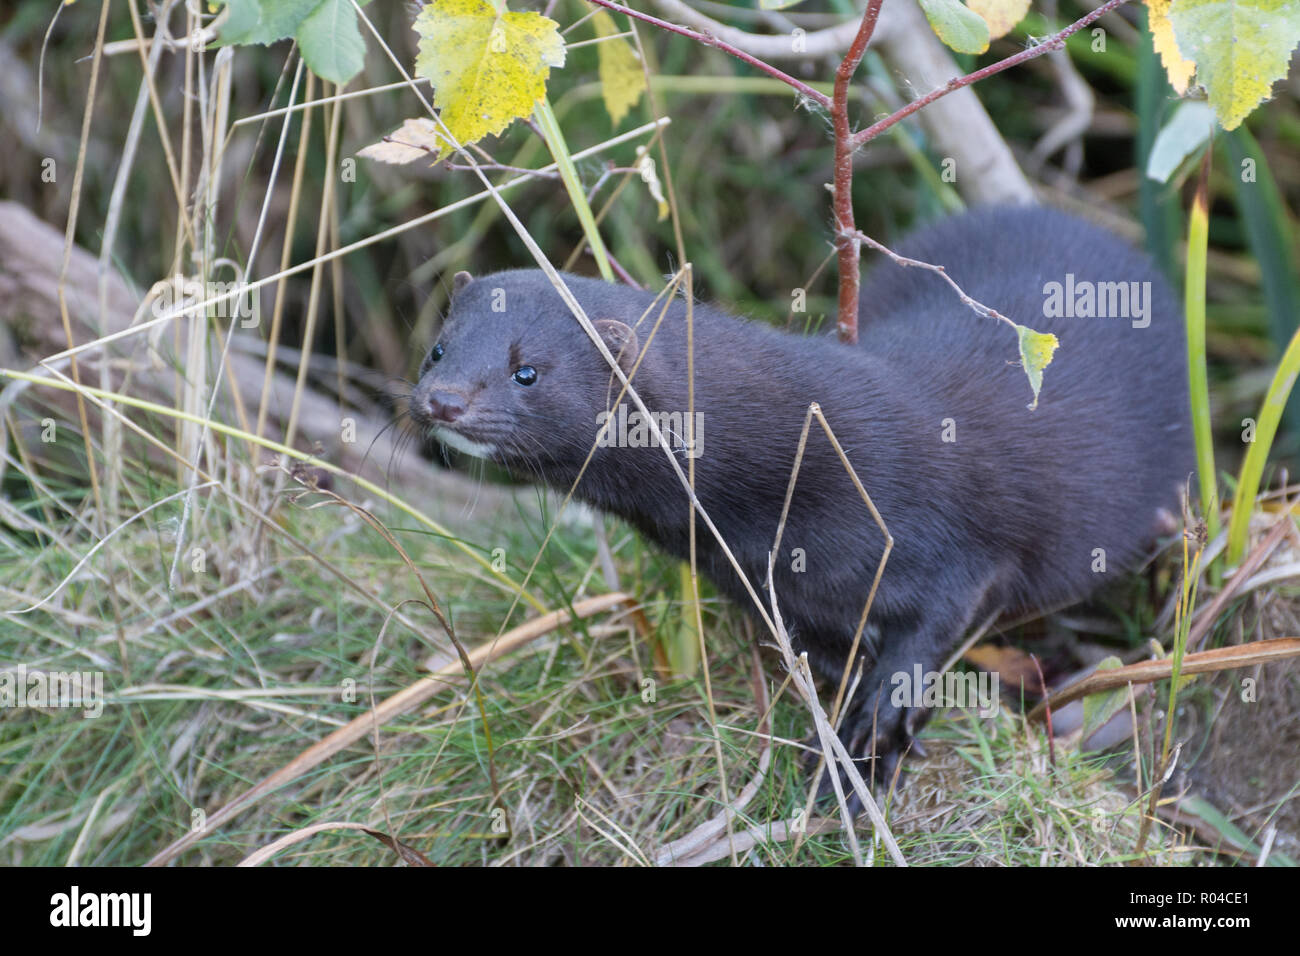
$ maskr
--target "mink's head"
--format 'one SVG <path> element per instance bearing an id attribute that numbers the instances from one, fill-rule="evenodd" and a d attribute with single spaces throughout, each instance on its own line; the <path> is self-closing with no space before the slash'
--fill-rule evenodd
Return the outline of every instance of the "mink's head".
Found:
<path id="1" fill-rule="evenodd" d="M 475 279 L 463 272 L 456 275 L 450 312 L 440 336 L 423 363 L 411 399 L 411 418 L 433 437 L 465 453 L 497 462 L 512 470 L 543 478 L 563 478 L 575 472 L 591 449 L 599 429 L 598 414 L 607 409 L 620 389 L 617 378 L 542 271 L 521 269 Z M 608 316 L 620 290 L 601 283 L 564 276 L 608 346 L 627 372 L 636 358 L 636 335 L 627 324 Z"/>

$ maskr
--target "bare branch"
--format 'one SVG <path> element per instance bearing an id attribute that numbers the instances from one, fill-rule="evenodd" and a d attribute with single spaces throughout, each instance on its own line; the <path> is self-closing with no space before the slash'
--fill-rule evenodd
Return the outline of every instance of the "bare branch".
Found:
<path id="1" fill-rule="evenodd" d="M 855 148 L 866 144 L 897 123 L 938 99 L 969 85 L 1052 51 L 1064 48 L 1066 39 L 1107 13 L 1128 2 L 1128 0 L 1108 0 L 1108 2 L 1041 43 L 974 72 L 953 79 L 943 86 L 919 98 L 906 106 L 855 135 L 852 142 Z"/>
<path id="2" fill-rule="evenodd" d="M 1034 190 L 977 97 L 971 90 L 958 90 L 955 95 L 943 98 L 918 116 L 940 156 L 952 157 L 964 173 L 957 182 L 967 200 L 982 203 L 1033 203 Z M 921 87 L 945 83 L 961 74 L 949 50 L 938 40 L 921 10 L 912 3 L 895 1 L 881 7 L 871 46 L 880 53 L 895 72 Z M 753 34 L 720 23 L 679 0 L 651 0 L 657 9 L 667 18 L 723 40 L 737 49 L 770 62 L 805 61 L 829 57 L 838 60 L 855 38 L 860 23 L 851 20 L 832 28 L 810 32 L 802 38 L 802 52 L 795 49 L 790 36 Z"/>
<path id="3" fill-rule="evenodd" d="M 859 271 L 859 246 L 853 234 L 855 230 L 852 201 L 853 154 L 854 148 L 848 113 L 848 92 L 854 74 L 860 64 L 875 30 L 883 0 L 869 0 L 853 42 L 837 69 L 832 107 L 834 138 L 834 211 L 837 230 L 836 243 L 838 251 L 839 289 L 837 326 L 840 340 L 847 344 L 856 344 L 860 276 Z"/>
<path id="4" fill-rule="evenodd" d="M 938 274 L 957 294 L 963 303 L 981 316 L 997 319 L 1016 329 L 1017 324 L 1007 316 L 969 296 L 950 276 L 943 265 L 926 262 L 898 255 L 877 241 L 858 230 L 851 235 L 859 243 L 864 244 L 887 256 L 897 265 L 908 267 L 918 267 Z"/>

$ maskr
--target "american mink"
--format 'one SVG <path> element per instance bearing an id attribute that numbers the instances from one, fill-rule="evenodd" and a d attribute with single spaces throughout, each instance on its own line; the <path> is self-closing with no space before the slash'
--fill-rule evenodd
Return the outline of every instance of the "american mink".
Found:
<path id="1" fill-rule="evenodd" d="M 1182 310 L 1148 258 L 1102 229 L 1060 212 L 1033 207 L 985 209 L 939 222 L 898 245 L 899 254 L 942 265 L 969 296 L 1029 327 L 1058 335 L 1060 347 L 1046 372 L 1037 409 L 1006 324 L 976 314 L 936 275 L 882 261 L 862 287 L 860 344 L 849 348 L 828 337 L 787 334 L 698 303 L 693 308 L 698 445 L 674 453 L 695 455 L 697 494 L 763 600 L 767 566 L 808 404 L 818 402 L 895 540 L 862 640 L 863 676 L 840 729 L 854 757 L 884 757 L 890 770 L 926 715 L 891 703 L 892 675 L 937 671 L 969 630 L 997 612 L 1035 611 L 1073 602 L 1136 562 L 1178 505 L 1177 491 L 1192 470 Z M 620 389 L 609 367 L 541 271 L 520 269 L 473 279 L 461 273 L 441 338 L 425 361 L 411 399 L 414 419 L 444 443 L 565 491 L 572 486 Z M 824 678 L 839 681 L 885 540 L 819 428 L 813 425 L 772 579 L 794 642 Z M 653 340 L 654 294 L 566 274 L 567 284 L 627 372 L 646 349 L 632 382 L 653 414 L 687 413 L 685 301 L 675 299 Z M 616 411 L 612 430 L 586 466 L 576 497 L 622 518 L 675 557 L 688 557 L 689 511 L 684 491 L 659 447 L 628 447 L 626 419 Z M 734 601 L 755 610 L 735 571 L 701 522 L 696 536 L 699 567 Z"/>

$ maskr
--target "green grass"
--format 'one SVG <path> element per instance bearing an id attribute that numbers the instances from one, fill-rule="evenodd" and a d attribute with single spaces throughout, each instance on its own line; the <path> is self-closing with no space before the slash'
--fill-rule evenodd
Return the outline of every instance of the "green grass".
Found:
<path id="1" fill-rule="evenodd" d="M 281 498 L 273 516 L 312 548 L 307 558 L 273 535 L 250 552 L 254 522 L 216 497 L 209 498 L 201 535 L 213 557 L 205 574 L 185 574 L 174 592 L 161 587 L 180 508 L 159 509 L 122 531 L 53 602 L 30 614 L 0 618 L 5 660 L 53 670 L 103 669 L 108 703 L 97 719 L 64 710 L 13 709 L 0 724 L 0 860 L 13 864 L 139 865 L 189 830 L 199 810 L 209 814 L 343 723 L 368 711 L 367 686 L 379 700 L 417 680 L 430 658 L 449 656 L 432 617 L 411 603 L 402 607 L 416 629 L 387 620 L 383 608 L 420 595 L 418 583 L 382 540 L 340 507 L 313 508 Z M 720 788 L 703 680 L 657 675 L 651 646 L 600 616 L 543 638 L 480 672 L 501 797 L 513 824 L 508 838 L 494 831 L 486 736 L 474 700 L 459 686 L 383 727 L 377 750 L 370 735 L 204 836 L 179 862 L 231 864 L 286 833 L 317 823 L 351 821 L 391 834 L 438 865 L 622 864 L 640 862 L 718 812 Z M 958 714 L 938 718 L 926 733 L 933 759 L 918 765 L 889 811 L 907 860 L 915 864 L 1109 862 L 1131 852 L 1137 810 L 1111 772 L 1063 747 L 1055 773 L 1048 770 L 1042 736 L 1006 712 L 991 721 Z M 740 612 L 706 591 L 704 617 L 724 771 L 733 795 L 754 776 L 764 743 L 752 684 L 752 658 Z M 397 532 L 470 647 L 494 636 L 509 609 L 510 597 L 445 541 L 427 533 Z M 784 692 L 774 702 L 772 766 L 735 828 L 760 827 L 789 819 L 803 807 L 809 783 L 797 742 L 811 731 L 803 704 Z M 649 618 L 676 627 L 676 567 L 611 521 L 610 541 L 623 583 L 644 595 Z M 0 571 L 6 607 L 50 593 L 87 546 L 84 537 L 64 533 L 71 554 L 37 539 L 4 541 L 20 553 Z M 563 521 L 533 586 L 551 606 L 565 606 L 593 576 L 595 548 L 581 520 Z M 275 855 L 275 864 L 392 864 L 394 852 L 358 830 L 321 832 Z M 742 864 L 837 864 L 851 861 L 843 833 L 826 831 L 803 840 L 760 843 L 739 857 Z M 541 516 L 506 515 L 482 537 L 513 556 L 511 572 L 519 575 L 544 532 Z M 340 585 L 313 556 L 324 558 L 378 598 L 378 604 Z M 780 688 L 779 665 L 769 653 L 762 671 L 770 693 Z M 1157 831 L 1155 859 L 1173 862 Z M 537 498 L 524 491 L 520 510 L 528 515 Z M 643 694 L 645 677 L 656 681 L 652 701 Z M 357 686 L 355 701 L 343 699 L 348 680 Z M 131 489 L 160 498 L 169 488 Z"/>

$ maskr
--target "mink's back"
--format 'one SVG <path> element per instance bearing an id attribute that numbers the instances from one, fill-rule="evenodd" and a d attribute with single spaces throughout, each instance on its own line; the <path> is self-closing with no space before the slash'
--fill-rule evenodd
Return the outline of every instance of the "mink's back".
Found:
<path id="1" fill-rule="evenodd" d="M 1096 556 L 1100 548 L 1112 572 L 1132 563 L 1153 537 L 1157 509 L 1177 510 L 1176 488 L 1187 480 L 1193 466 L 1186 383 L 1184 323 L 1179 305 L 1163 277 L 1146 256 L 1111 233 L 1076 218 L 1046 208 L 994 208 L 944 220 L 898 245 L 896 253 L 942 266 L 967 295 L 1023 325 L 1058 336 L 1060 346 L 1044 375 L 1039 407 L 1027 410 L 1031 395 L 1023 369 L 1012 363 L 1018 346 L 1012 329 L 967 307 L 938 275 L 881 260 L 861 292 L 860 348 L 886 361 L 916 396 L 952 420 L 956 442 L 942 444 L 930 457 L 931 466 L 952 471 L 930 487 L 943 509 L 976 515 L 998 547 L 1020 551 L 1022 559 L 1011 587 L 1016 605 L 1035 606 L 1078 598 L 1098 582 Z M 1117 282 L 1138 283 L 1146 301 L 1146 319 L 1122 316 L 1061 316 L 1046 308 L 1051 282 L 1066 288 Z"/>
<path id="2" fill-rule="evenodd" d="M 1057 335 L 1061 345 L 1045 374 L 1036 410 L 1012 329 L 969 308 L 939 275 L 880 259 L 861 290 L 860 347 L 849 349 L 828 338 L 788 335 L 696 306 L 696 407 L 706 414 L 707 449 L 696 465 L 702 498 L 756 583 L 761 582 L 808 402 L 818 401 L 896 541 L 876 605 L 884 617 L 910 614 L 937 589 L 975 589 L 987 575 L 999 575 L 998 597 L 1010 608 L 1039 608 L 1081 598 L 1103 581 L 1098 558 L 1112 574 L 1130 567 L 1153 541 L 1159 510 L 1177 511 L 1177 488 L 1192 470 L 1181 309 L 1163 279 L 1142 253 L 1105 230 L 1047 208 L 986 209 L 945 220 L 898 244 L 899 254 L 942 265 L 968 295 L 1027 327 Z M 883 538 L 821 434 L 811 435 L 777 568 L 777 581 L 794 615 L 811 619 L 820 633 L 852 633 L 862 596 L 883 551 Z M 1067 283 L 1067 272 L 1079 283 L 1147 282 L 1149 326 L 1135 329 L 1131 318 L 1054 317 L 1045 313 L 1046 283 Z M 679 313 L 663 325 L 638 383 L 653 407 L 684 408 L 684 324 Z M 685 552 L 685 517 L 667 520 L 657 505 L 638 524 L 676 553 Z M 733 598 L 746 599 L 721 555 L 705 558 Z M 809 574 L 781 574 L 795 546 L 807 554 Z M 655 472 L 656 456 L 645 456 L 643 475 Z M 663 474 L 665 492 L 676 481 Z"/>
<path id="3" fill-rule="evenodd" d="M 942 265 L 968 295 L 1031 329 L 1057 334 L 1061 345 L 1046 372 L 1035 411 L 1012 328 L 972 311 L 940 276 L 880 259 L 862 288 L 859 348 L 846 348 L 829 337 L 789 335 L 697 303 L 694 312 L 695 408 L 704 415 L 704 449 L 695 467 L 698 495 L 755 586 L 762 585 L 808 403 L 818 402 L 896 541 L 873 608 L 882 626 L 916 617 L 939 597 L 982 593 L 1009 609 L 1034 609 L 1075 600 L 1134 563 L 1153 539 L 1159 509 L 1177 511 L 1177 489 L 1192 470 L 1181 309 L 1146 256 L 1104 230 L 1046 208 L 986 209 L 943 221 L 898 244 L 900 254 Z M 850 639 L 885 543 L 824 436 L 816 428 L 809 440 L 774 573 L 783 606 L 809 646 L 833 654 Z M 594 456 L 578 490 L 592 504 L 622 515 L 675 555 L 689 553 L 689 509 L 660 449 L 611 449 Z M 1046 284 L 1068 280 L 1149 283 L 1149 326 L 1135 329 L 1130 318 L 1068 318 L 1045 314 Z M 634 381 L 651 410 L 687 409 L 685 304 L 678 299 L 657 331 Z M 658 315 L 652 294 L 567 276 L 588 314 L 636 324 L 644 344 Z M 492 282 L 519 287 L 570 352 L 591 347 L 539 273 L 505 273 Z M 733 598 L 746 605 L 749 596 L 706 531 L 697 540 L 704 570 Z M 604 394 L 608 373 L 597 361 L 587 388 Z"/>

